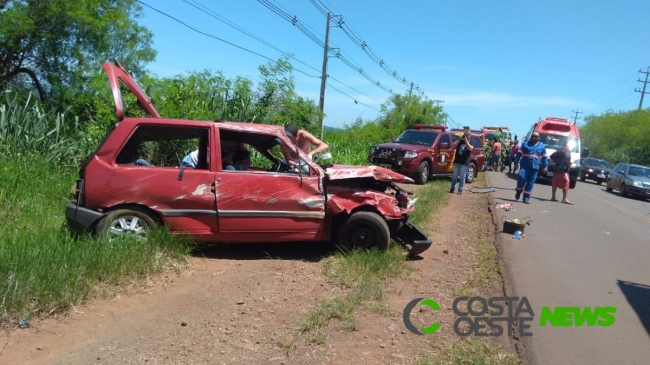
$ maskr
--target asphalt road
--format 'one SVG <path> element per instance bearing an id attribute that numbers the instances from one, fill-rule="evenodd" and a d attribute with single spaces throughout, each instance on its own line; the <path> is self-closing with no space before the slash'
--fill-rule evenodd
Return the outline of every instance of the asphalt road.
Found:
<path id="1" fill-rule="evenodd" d="M 500 223 L 503 213 L 509 219 L 531 217 L 531 225 L 525 227 L 525 239 L 515 241 L 510 234 L 500 233 L 501 245 L 500 255 L 505 265 L 507 280 L 511 285 L 515 296 L 527 296 L 535 315 L 535 320 L 527 331 L 534 334 L 524 341 L 528 359 L 534 364 L 650 364 L 650 202 L 621 196 L 615 191 L 607 194 L 604 184 L 599 186 L 592 182 L 578 182 L 576 188 L 569 190 L 569 200 L 573 201 L 573 206 L 551 201 L 551 183 L 537 183 L 534 187 L 530 205 L 515 200 L 516 176 L 492 171 L 486 172 L 488 185 L 496 189 L 493 195 L 495 202 L 513 204 L 515 211 L 506 212 L 502 209 L 495 209 Z M 617 308 L 613 326 L 539 327 L 539 320 L 542 306 L 578 306 L 582 307 L 613 306 Z M 561 200 L 561 190 L 556 197 Z"/>

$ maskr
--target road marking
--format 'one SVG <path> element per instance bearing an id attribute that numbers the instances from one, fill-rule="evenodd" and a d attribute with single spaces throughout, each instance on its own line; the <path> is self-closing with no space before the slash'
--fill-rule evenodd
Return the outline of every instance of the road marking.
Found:
<path id="1" fill-rule="evenodd" d="M 643 215 L 642 214 L 630 209 L 609 201 L 603 198 L 591 193 L 581 190 L 575 190 L 578 192 L 585 195 L 600 201 L 604 203 L 622 211 L 623 212 L 641 219 L 647 222 L 650 222 L 650 218 Z"/>

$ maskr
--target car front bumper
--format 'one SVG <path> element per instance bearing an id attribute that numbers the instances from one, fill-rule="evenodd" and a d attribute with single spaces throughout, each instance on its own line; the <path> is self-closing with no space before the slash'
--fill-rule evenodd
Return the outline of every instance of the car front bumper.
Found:
<path id="1" fill-rule="evenodd" d="M 634 196 L 646 198 L 650 198 L 650 187 L 639 187 L 631 185 L 626 185 L 625 187 L 625 191 L 626 193 Z"/>
<path id="2" fill-rule="evenodd" d="M 408 256 L 411 257 L 415 256 L 429 249 L 432 243 L 431 239 L 415 225 L 408 221 L 406 221 L 394 234 L 392 238 L 399 243 L 408 248 Z"/>
<path id="3" fill-rule="evenodd" d="M 596 171 L 588 172 L 590 171 L 585 171 L 583 175 L 585 179 L 589 180 L 600 181 L 606 181 L 609 176 L 609 174 L 601 173 Z"/>
<path id="4" fill-rule="evenodd" d="M 76 201 L 71 201 L 67 203 L 66 212 L 66 218 L 68 226 L 71 232 L 82 235 L 86 233 L 98 220 L 102 218 L 105 214 L 79 206 Z"/>

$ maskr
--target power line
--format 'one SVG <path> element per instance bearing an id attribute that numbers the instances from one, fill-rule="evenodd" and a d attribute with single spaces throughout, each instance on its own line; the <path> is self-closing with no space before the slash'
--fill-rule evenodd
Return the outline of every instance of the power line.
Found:
<path id="1" fill-rule="evenodd" d="M 291 15 L 280 9 L 268 0 L 257 0 L 263 5 L 284 19 L 290 22 L 311 39 L 321 48 L 324 48 L 324 43 L 304 26 L 295 15 Z M 377 80 L 372 77 L 360 67 L 356 66 L 349 60 L 345 57 L 341 55 L 341 49 L 329 48 L 329 52 L 334 57 L 339 59 L 350 68 L 358 72 L 373 84 L 385 91 L 392 94 L 393 93 L 392 89 L 389 89 L 384 86 Z"/>
<path id="2" fill-rule="evenodd" d="M 581 119 L 583 118 L 578 118 L 578 114 L 583 112 L 575 111 L 573 111 L 571 112 L 576 113 L 575 117 L 573 118 L 574 120 L 574 125 L 577 124 L 577 119 Z"/>
<path id="3" fill-rule="evenodd" d="M 275 60 L 256 52 L 247 49 L 213 35 L 197 29 L 174 17 L 141 1 L 137 0 L 135 1 L 151 9 L 176 21 L 182 24 L 188 28 L 196 32 L 206 36 L 223 42 L 245 51 L 266 59 L 272 62 L 275 62 Z M 381 112 L 380 111 L 366 104 L 361 102 L 347 94 L 340 91 L 332 86 L 328 82 L 328 85 L 337 91 L 349 97 L 354 100 L 355 104 L 361 104 L 375 111 Z M 306 75 L 307 76 L 321 79 L 321 76 L 311 75 L 301 70 L 294 67 L 293 69 Z"/>
<path id="4" fill-rule="evenodd" d="M 241 27 L 237 25 L 195 0 L 181 0 L 194 7 L 200 11 L 218 20 L 243 33 L 258 41 L 279 52 L 320 73 L 318 69 L 306 63 L 289 53 L 284 51 Z M 369 98 L 381 104 L 381 101 L 377 100 L 370 96 L 360 91 L 329 75 L 327 77 L 334 80 L 356 92 Z"/>
<path id="5" fill-rule="evenodd" d="M 387 65 L 384 60 L 377 56 L 366 42 L 353 30 L 347 24 L 343 19 L 343 15 L 336 15 L 340 18 L 338 25 L 347 36 L 358 46 L 363 49 L 370 59 L 382 68 L 385 72 L 404 84 L 408 86 L 409 82 L 404 78 L 398 75 L 398 73 Z M 319 11 L 325 15 L 329 13 L 334 13 L 320 0 L 309 0 Z M 416 85 L 415 90 L 421 91 L 418 85 Z"/>

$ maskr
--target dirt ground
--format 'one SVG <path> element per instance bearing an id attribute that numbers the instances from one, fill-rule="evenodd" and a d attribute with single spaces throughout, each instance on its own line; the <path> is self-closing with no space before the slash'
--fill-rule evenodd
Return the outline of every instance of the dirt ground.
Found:
<path id="1" fill-rule="evenodd" d="M 342 294 L 345 289 L 324 274 L 323 261 L 335 248 L 301 244 L 232 246 L 208 248 L 201 254 L 190 258 L 190 270 L 179 276 L 173 273 L 154 279 L 147 288 L 109 300 L 96 300 L 89 304 L 77 307 L 66 316 L 58 316 L 31 322 L 29 329 L 16 329 L 0 336 L 0 364 L 238 364 L 340 364 L 361 363 L 384 364 L 415 364 L 422 351 L 437 356 L 431 345 L 433 339 L 442 347 L 460 339 L 453 332 L 454 315 L 451 306 L 459 288 L 468 282 L 479 254 L 476 248 L 478 230 L 483 231 L 488 239 L 494 239 L 494 229 L 488 208 L 487 194 L 473 194 L 467 189 L 483 185 L 480 180 L 467 187 L 463 195 L 450 194 L 448 204 L 440 208 L 421 228 L 429 234 L 435 244 L 420 259 L 408 262 L 415 270 L 406 278 L 396 279 L 385 284 L 385 299 L 391 313 L 379 313 L 359 307 L 355 313 L 358 321 L 357 329 L 352 332 L 335 319 L 326 327 L 324 344 L 316 344 L 296 329 L 296 322 L 307 315 L 320 300 Z M 402 312 L 407 303 L 416 298 L 432 298 L 440 304 L 443 310 L 435 312 L 425 307 L 416 308 L 410 316 L 416 327 L 424 327 L 435 321 L 442 322 L 442 328 L 434 335 L 418 336 L 409 332 L 402 322 Z M 493 287 L 477 289 L 483 296 L 503 294 L 499 277 Z M 502 342 L 509 350 L 514 351 L 510 342 Z M 407 189 L 416 190 L 412 184 Z"/>

